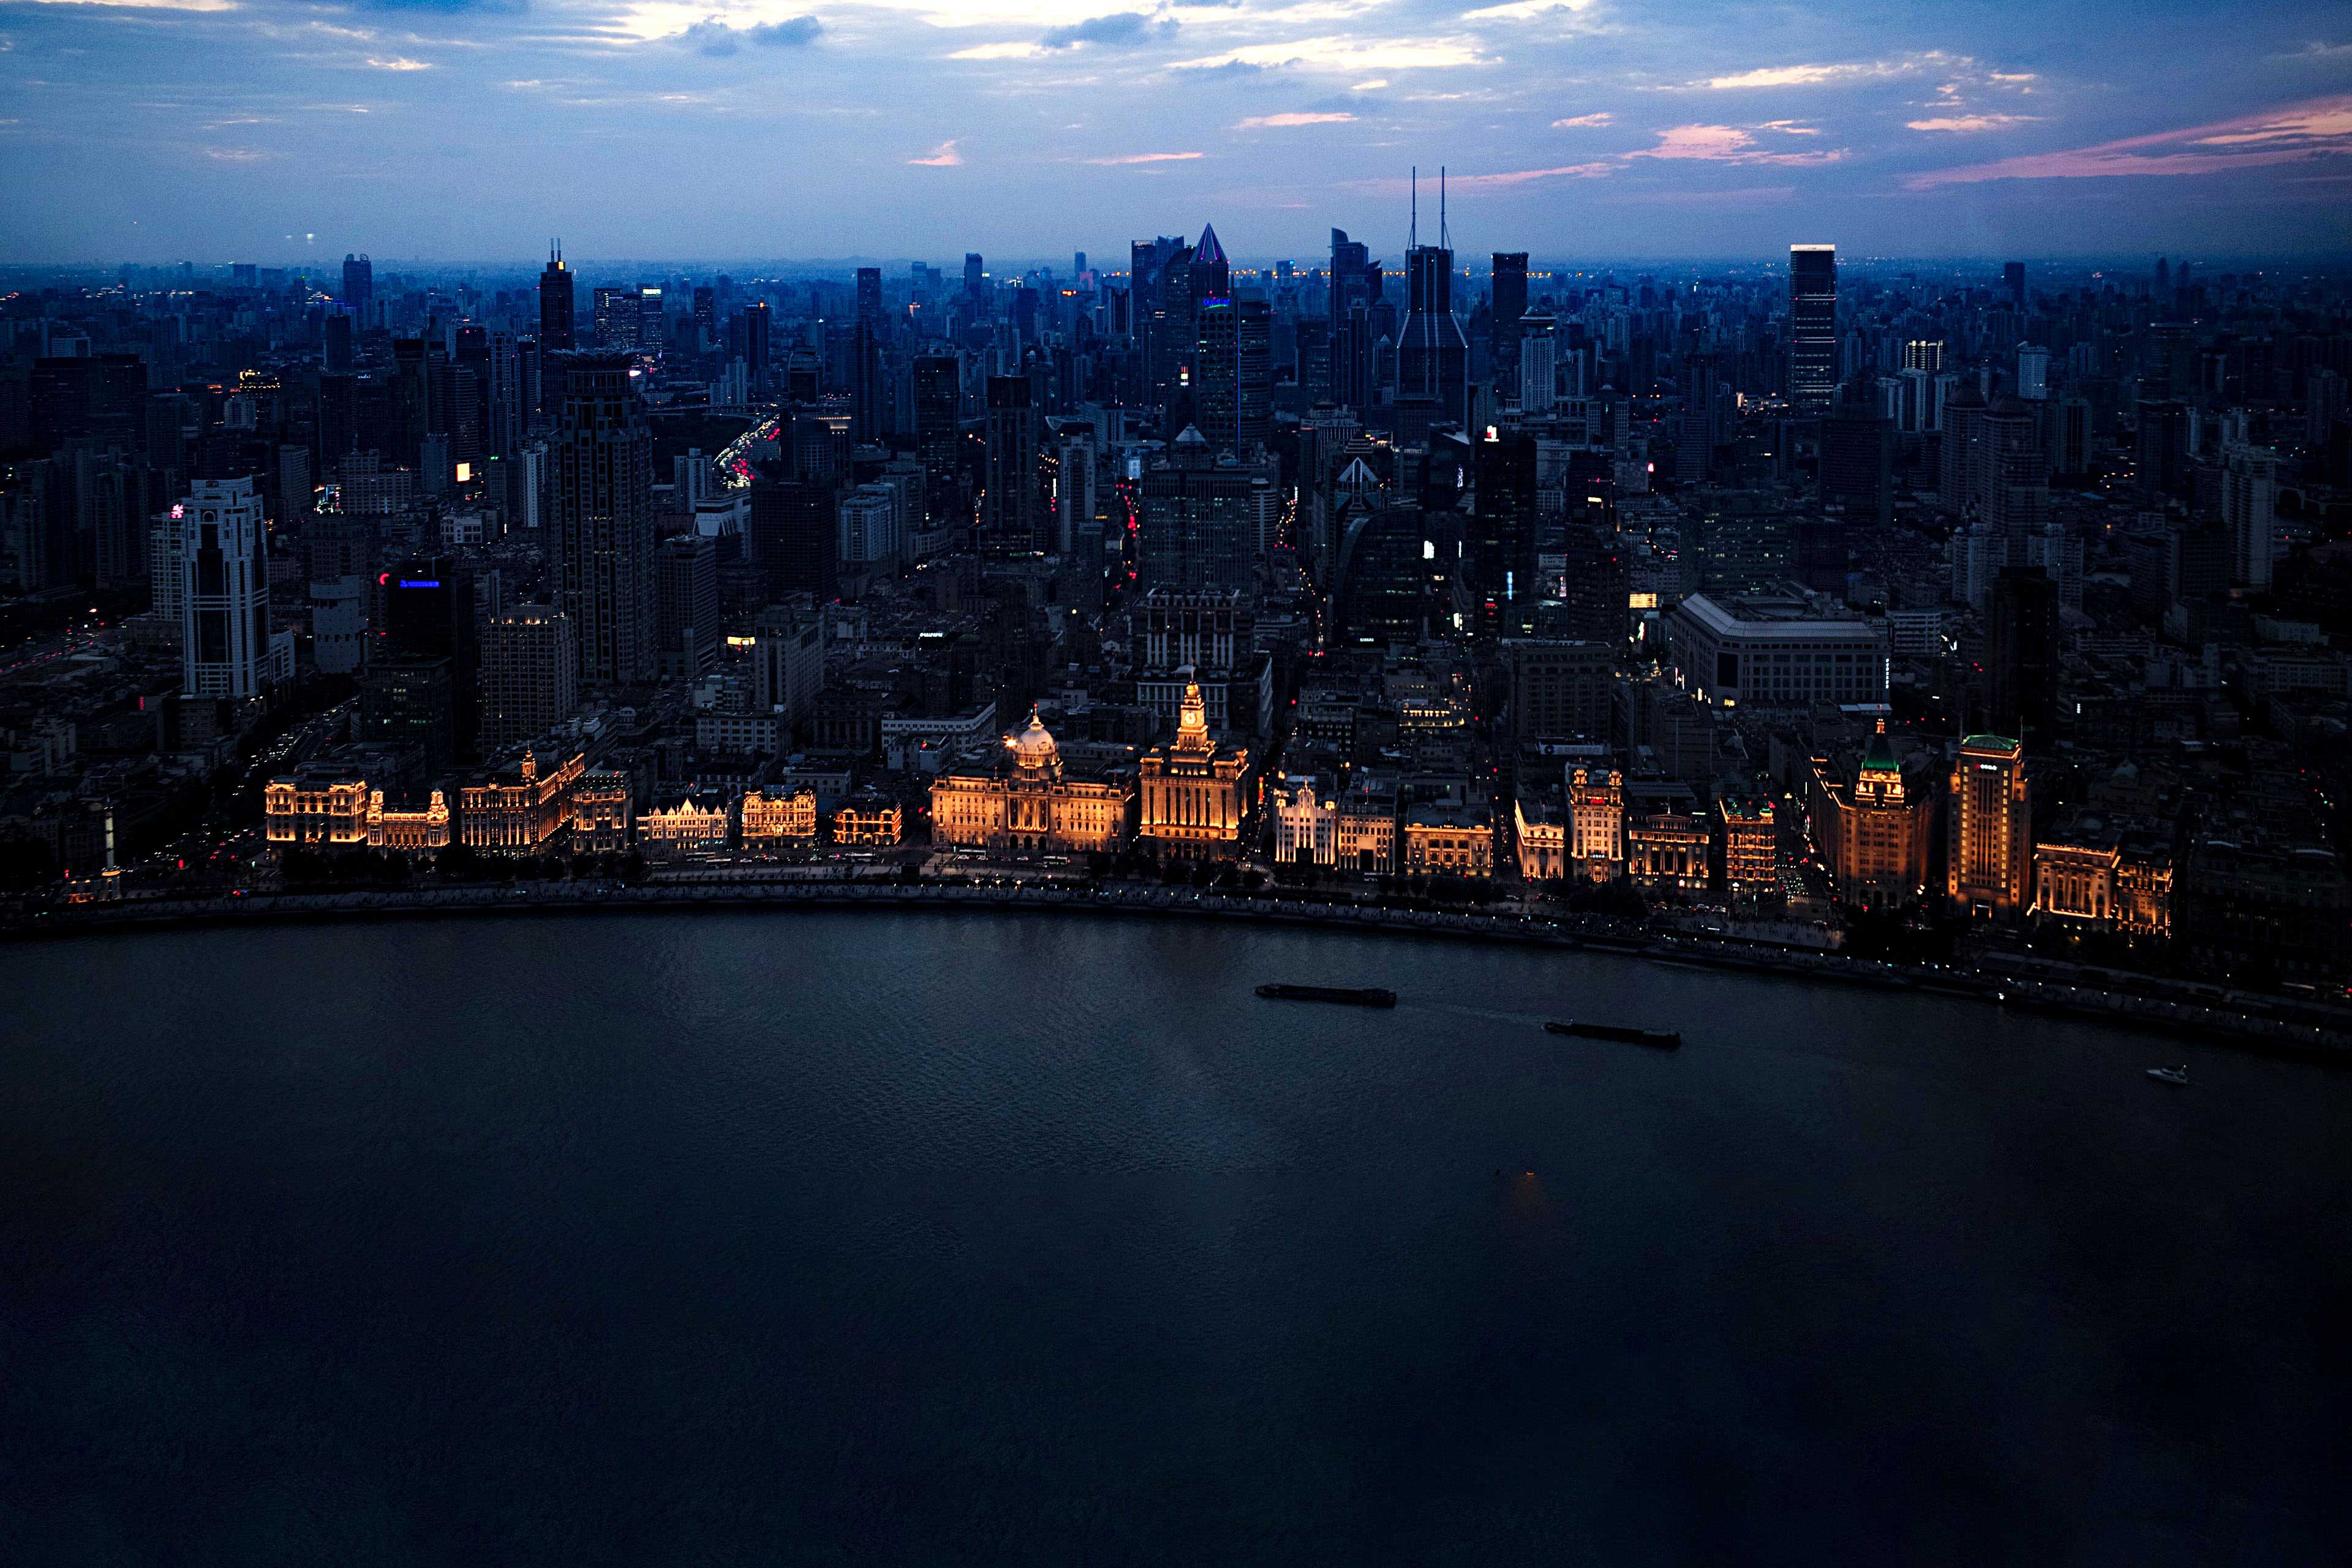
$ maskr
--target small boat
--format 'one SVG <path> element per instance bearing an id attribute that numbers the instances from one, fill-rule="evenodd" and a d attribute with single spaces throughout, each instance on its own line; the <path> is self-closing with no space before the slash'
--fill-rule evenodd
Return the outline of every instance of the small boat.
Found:
<path id="1" fill-rule="evenodd" d="M 1680 1032 L 1671 1030 L 1653 1030 L 1615 1025 L 1572 1021 L 1548 1021 L 1544 1026 L 1547 1031 L 1556 1034 L 1636 1044 L 1661 1049 L 1676 1049 L 1681 1044 Z"/>
<path id="2" fill-rule="evenodd" d="M 2159 1067 L 2147 1069 L 2147 1076 L 2153 1079 L 2170 1084 L 2185 1086 L 2190 1082 L 2185 1064 L 2179 1067 Z"/>
<path id="3" fill-rule="evenodd" d="M 1311 1001 L 1387 1008 L 1396 1006 L 1397 997 L 1393 991 L 1377 987 L 1351 988 L 1269 983 L 1256 986 L 1256 994 L 1263 998 Z"/>

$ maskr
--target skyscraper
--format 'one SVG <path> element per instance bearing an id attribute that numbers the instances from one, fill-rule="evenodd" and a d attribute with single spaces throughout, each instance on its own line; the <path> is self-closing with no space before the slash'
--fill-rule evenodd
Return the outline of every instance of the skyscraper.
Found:
<path id="1" fill-rule="evenodd" d="M 240 700 L 259 696 L 268 683 L 292 678 L 292 637 L 270 631 L 264 503 L 250 478 L 199 482 L 172 513 L 179 524 L 179 597 L 184 668 L 184 692 L 191 697 Z"/>
<path id="2" fill-rule="evenodd" d="M 855 441 L 868 444 L 881 439 L 884 389 L 882 355 L 883 310 L 880 268 L 864 266 L 856 270 L 855 312 L 851 331 L 849 376 Z"/>
<path id="3" fill-rule="evenodd" d="M 1267 300 L 1210 295 L 1200 300 L 1197 321 L 1196 389 L 1196 424 L 1214 449 L 1247 457 L 1265 442 L 1271 431 L 1271 312 Z"/>
<path id="4" fill-rule="evenodd" d="M 982 547 L 1000 553 L 1024 553 L 1045 549 L 1045 521 L 1037 479 L 1038 454 L 1042 430 L 1030 381 L 1026 376 L 990 376 L 986 384 L 986 476 L 981 523 Z"/>
<path id="5" fill-rule="evenodd" d="M 751 486 L 748 533 L 752 554 L 763 572 L 768 599 L 777 601 L 796 594 L 807 594 L 820 605 L 838 597 L 837 510 L 833 489 L 828 484 L 789 479 L 780 465 L 772 475 L 764 474 Z"/>
<path id="6" fill-rule="evenodd" d="M 627 353 L 576 352 L 558 359 L 565 384 L 562 413 L 551 445 L 552 550 L 559 608 L 570 618 L 578 644 L 581 677 L 585 680 L 628 683 L 653 679 L 656 670 L 652 489 L 653 440 Z"/>
<path id="7" fill-rule="evenodd" d="M 531 740 L 568 717 L 577 706 L 579 657 L 571 619 L 549 606 L 525 605 L 490 618 L 483 631 L 479 688 L 482 745 L 488 752 Z"/>
<path id="8" fill-rule="evenodd" d="M 551 257 L 541 274 L 539 288 L 540 299 L 541 410 L 551 415 L 561 409 L 564 393 L 553 370 L 553 355 L 575 349 L 574 277 L 561 258 L 560 244 L 551 248 Z"/>
<path id="9" fill-rule="evenodd" d="M 1397 397 L 1400 405 L 1412 407 L 1423 429 L 1412 430 L 1415 416 L 1400 413 L 1400 436 L 1408 441 L 1423 432 L 1430 422 L 1448 422 L 1468 428 L 1467 341 L 1451 306 L 1453 253 L 1447 241 L 1441 206 L 1440 244 L 1422 247 L 1415 239 L 1407 255 L 1408 306 L 1397 343 Z"/>
<path id="10" fill-rule="evenodd" d="M 1491 370 L 1493 384 L 1507 396 L 1519 390 L 1519 351 L 1528 303 L 1528 254 L 1497 252 L 1492 255 Z"/>
<path id="11" fill-rule="evenodd" d="M 446 717 L 447 742 L 456 755 L 470 754 L 479 730 L 474 574 L 453 556 L 419 557 L 379 574 L 379 595 L 384 618 L 378 641 L 379 654 L 395 659 L 446 659 L 449 663 L 449 711 Z"/>
<path id="12" fill-rule="evenodd" d="M 598 348 L 608 351 L 635 351 L 641 346 L 641 336 L 643 296 L 639 289 L 624 287 L 598 287 L 593 293 L 593 322 Z"/>
<path id="13" fill-rule="evenodd" d="M 1949 781 L 1949 839 L 1946 894 L 1956 914 L 2009 920 L 2022 911 L 2029 898 L 2032 848 L 2027 776 L 2020 742 L 1998 735 L 1973 735 L 1962 740 Z"/>
<path id="14" fill-rule="evenodd" d="M 960 434 L 961 360 L 951 349 L 944 353 L 921 355 L 913 361 L 911 395 L 916 455 L 924 468 L 927 519 L 934 528 L 950 521 L 957 489 L 957 445 Z"/>
<path id="15" fill-rule="evenodd" d="M 1800 244 L 1790 246 L 1789 345 L 1787 356 L 1788 396 L 1799 413 L 1822 415 L 1829 411 L 1839 379 L 1839 348 L 1836 327 L 1836 266 L 1834 244 Z"/>
<path id="16" fill-rule="evenodd" d="M 982 256 L 979 253 L 967 253 L 964 258 L 963 290 L 966 299 L 977 305 L 983 302 L 986 291 Z"/>
<path id="17" fill-rule="evenodd" d="M 348 254 L 343 261 L 341 302 L 356 315 L 362 329 L 372 321 L 373 289 L 372 261 L 366 254 Z"/>

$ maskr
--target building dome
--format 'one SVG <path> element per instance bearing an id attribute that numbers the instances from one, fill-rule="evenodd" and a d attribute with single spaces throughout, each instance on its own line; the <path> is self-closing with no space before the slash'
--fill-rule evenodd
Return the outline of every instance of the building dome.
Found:
<path id="1" fill-rule="evenodd" d="M 1034 711 L 1024 731 L 1007 739 L 1007 745 L 1018 765 L 1024 770 L 1053 770 L 1058 766 L 1058 745 Z"/>

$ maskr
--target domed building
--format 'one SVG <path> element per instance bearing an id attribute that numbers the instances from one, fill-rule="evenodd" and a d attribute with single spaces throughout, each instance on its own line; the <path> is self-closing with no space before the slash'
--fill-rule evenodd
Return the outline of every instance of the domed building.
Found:
<path id="1" fill-rule="evenodd" d="M 1003 752 L 992 758 L 950 767 L 940 774 L 931 788 L 932 834 L 935 843 L 1003 853 L 1116 853 L 1127 841 L 1135 797 L 1133 779 L 1118 772 L 1100 778 L 1077 777 L 1066 768 L 1057 742 L 1034 711 L 1024 730 L 1004 737 Z"/>

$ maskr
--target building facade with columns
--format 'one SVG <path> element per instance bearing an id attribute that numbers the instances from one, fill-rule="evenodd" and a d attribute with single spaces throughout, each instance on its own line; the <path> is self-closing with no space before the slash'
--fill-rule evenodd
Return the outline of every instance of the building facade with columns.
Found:
<path id="1" fill-rule="evenodd" d="M 1140 761 L 1140 842 L 1162 857 L 1195 859 L 1233 859 L 1241 855 L 1243 825 L 1250 814 L 1253 778 L 1247 748 L 1221 746 L 1209 731 L 1203 697 L 1197 682 L 1187 682 L 1176 739 L 1170 744 L 1151 749 Z"/>
<path id="2" fill-rule="evenodd" d="M 984 761 L 966 760 L 945 768 L 931 784 L 932 837 L 940 845 L 1014 854 L 1117 853 L 1129 839 L 1136 794 L 1134 779 L 1120 769 L 1096 779 L 1075 777 L 1066 770 L 1055 738 L 1034 713 L 1022 733 L 1005 736 L 1002 753 Z"/>

